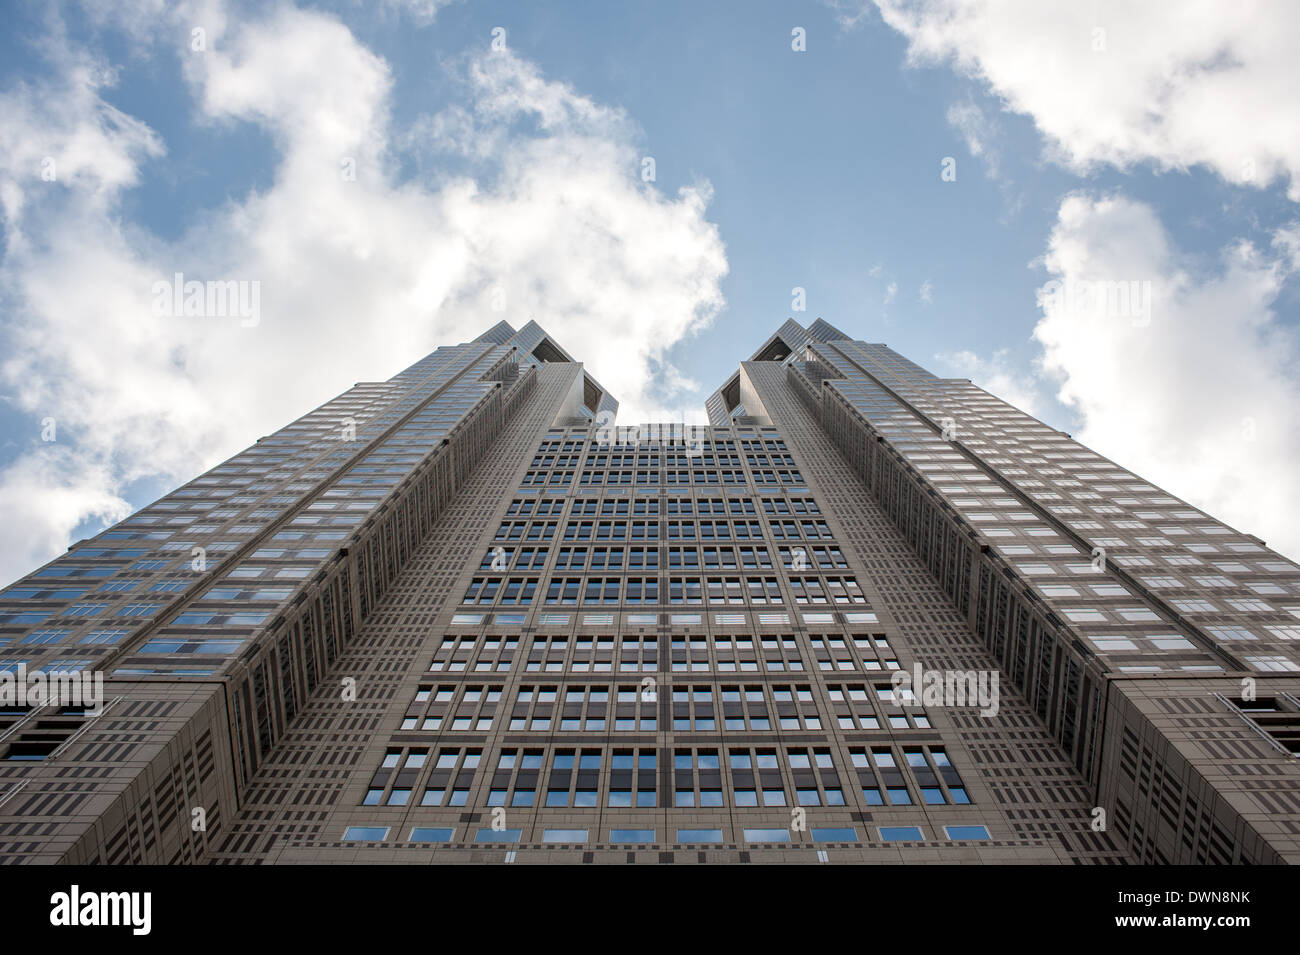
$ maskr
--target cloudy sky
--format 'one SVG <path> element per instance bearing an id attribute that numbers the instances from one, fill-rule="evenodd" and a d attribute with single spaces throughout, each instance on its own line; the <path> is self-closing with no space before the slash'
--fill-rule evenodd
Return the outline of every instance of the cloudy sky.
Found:
<path id="1" fill-rule="evenodd" d="M 969 378 L 1292 557 L 1300 556 L 1300 373 L 1295 330 L 1300 304 L 1300 71 L 1291 41 L 1300 34 L 1300 4 L 1011 0 L 588 3 L 413 0 L 242 3 L 237 0 L 19 2 L 0 11 L 0 242 L 0 581 L 9 581 L 353 384 L 388 377 L 438 345 L 465 341 L 503 317 L 518 326 L 535 317 L 618 394 L 621 421 L 703 419 L 703 398 L 785 318 L 825 318 L 860 339 L 883 342 L 941 374 Z M 160 314 L 155 288 L 174 277 L 258 284 L 257 320 Z M 1133 289 L 1132 302 L 1097 306 L 1096 290 Z M 794 289 L 805 290 L 807 311 L 793 311 Z"/>

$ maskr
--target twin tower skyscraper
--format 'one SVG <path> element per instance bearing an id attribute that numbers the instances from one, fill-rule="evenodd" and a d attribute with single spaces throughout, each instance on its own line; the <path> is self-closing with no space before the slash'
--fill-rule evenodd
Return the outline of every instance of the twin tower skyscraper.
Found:
<path id="1" fill-rule="evenodd" d="M 616 428 L 617 400 L 538 324 L 494 326 L 471 342 L 439 349 L 391 379 L 355 387 L 0 592 L 0 859 L 11 862 L 674 862 L 1278 863 L 1300 861 L 1300 566 L 964 380 L 939 378 L 880 344 L 863 343 L 822 321 L 786 322 L 707 399 L 708 428 Z"/>

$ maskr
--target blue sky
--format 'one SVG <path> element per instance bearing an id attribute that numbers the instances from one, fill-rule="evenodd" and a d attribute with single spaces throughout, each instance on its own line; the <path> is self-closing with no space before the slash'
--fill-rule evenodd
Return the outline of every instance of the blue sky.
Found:
<path id="1" fill-rule="evenodd" d="M 0 515 L 12 544 L 0 577 L 11 578 L 358 381 L 387 377 L 437 345 L 465 340 L 502 317 L 518 325 L 535 316 L 623 400 L 622 419 L 702 417 L 703 398 L 785 318 L 824 318 L 858 338 L 885 343 L 938 373 L 970 378 L 1200 506 L 1294 554 L 1300 551 L 1300 520 L 1288 512 L 1300 462 L 1300 378 L 1295 361 L 1300 130 L 1293 94 L 1300 76 L 1281 38 L 1297 35 L 1297 15 L 1285 4 L 1261 4 L 1251 16 L 1212 3 L 1190 16 L 1185 4 L 910 2 L 420 3 L 93 2 L 6 5 L 0 37 L 0 336 Z M 194 279 L 258 282 L 263 297 L 256 325 L 223 318 L 166 321 L 148 313 L 150 285 L 179 271 Z M 1050 283 L 1147 282 L 1155 305 L 1145 320 L 1042 303 L 1039 290 Z M 807 312 L 792 312 L 793 288 L 806 289 Z M 655 181 L 642 180 L 643 157 L 654 157 Z M 793 29 L 803 28 L 807 49 L 792 50 Z M 490 48 L 499 26 L 507 49 Z"/>

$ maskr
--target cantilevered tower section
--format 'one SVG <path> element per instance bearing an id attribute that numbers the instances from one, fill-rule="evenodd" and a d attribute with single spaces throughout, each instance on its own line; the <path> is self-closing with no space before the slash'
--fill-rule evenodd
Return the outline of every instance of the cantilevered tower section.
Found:
<path id="1" fill-rule="evenodd" d="M 468 344 L 440 348 L 385 382 L 363 382 L 97 536 L 74 544 L 67 553 L 0 592 L 0 859 L 14 861 L 192 862 L 204 859 L 239 807 L 242 792 L 381 601 L 406 563 L 456 499 L 469 473 L 542 382 L 563 390 L 552 415 L 567 422 L 591 422 L 599 411 L 616 412 L 618 402 L 533 321 L 517 332 L 503 321 Z M 92 671 L 105 681 L 101 706 L 47 704 L 28 690 Z"/>
<path id="2" fill-rule="evenodd" d="M 1019 689 L 1094 792 L 1109 829 L 1143 862 L 1294 861 L 1300 794 L 1300 680 L 1300 568 L 1253 537 L 1228 526 L 963 379 L 941 379 L 882 345 L 855 341 L 820 320 L 805 330 L 789 321 L 709 401 L 711 420 L 773 421 L 783 427 L 810 418 L 850 466 L 980 639 L 1005 677 Z M 772 400 L 798 395 L 801 415 L 768 417 Z"/>

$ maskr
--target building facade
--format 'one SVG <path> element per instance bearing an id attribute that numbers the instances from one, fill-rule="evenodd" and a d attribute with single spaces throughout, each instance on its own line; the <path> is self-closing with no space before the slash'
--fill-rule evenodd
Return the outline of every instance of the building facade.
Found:
<path id="1" fill-rule="evenodd" d="M 881 345 L 856 342 L 824 321 L 783 324 L 706 402 L 710 426 L 616 426 L 616 399 L 538 325 L 497 325 L 472 342 L 438 350 L 389 381 L 356 387 L 0 592 L 0 673 L 13 691 L 101 673 L 102 693 L 93 702 L 10 698 L 0 704 L 0 859 L 10 862 L 734 863 L 739 862 L 1276 863 L 1300 860 L 1300 567 L 965 381 L 938 378 Z"/>

